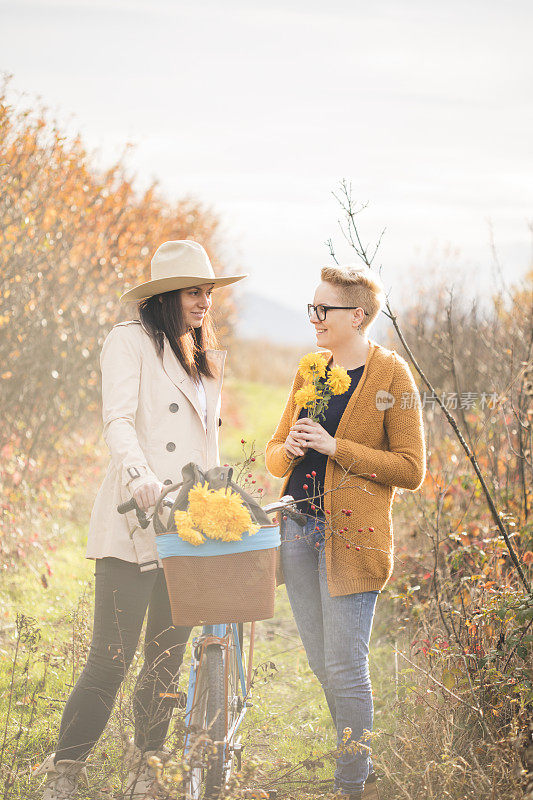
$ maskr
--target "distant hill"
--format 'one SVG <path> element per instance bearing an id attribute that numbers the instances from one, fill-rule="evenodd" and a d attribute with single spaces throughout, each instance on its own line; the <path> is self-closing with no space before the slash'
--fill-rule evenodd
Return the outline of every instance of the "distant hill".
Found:
<path id="1" fill-rule="evenodd" d="M 306 313 L 252 292 L 236 297 L 236 333 L 238 337 L 247 340 L 263 340 L 287 346 L 315 350 L 317 346 L 312 326 Z M 386 322 L 381 315 L 373 324 L 369 338 L 379 342 L 384 341 Z"/>
<path id="2" fill-rule="evenodd" d="M 273 341 L 278 344 L 301 346 L 305 348 L 316 348 L 316 342 L 312 327 L 305 311 L 300 311 L 257 294 L 248 293 L 236 298 L 236 314 L 237 318 L 236 331 L 237 336 L 244 339 Z"/>

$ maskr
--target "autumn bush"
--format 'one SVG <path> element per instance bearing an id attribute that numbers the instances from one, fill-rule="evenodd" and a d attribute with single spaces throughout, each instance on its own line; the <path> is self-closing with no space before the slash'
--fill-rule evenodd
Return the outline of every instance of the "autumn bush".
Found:
<path id="1" fill-rule="evenodd" d="M 523 576 L 519 574 L 463 447 L 429 392 L 421 388 L 428 449 L 428 471 L 422 492 L 402 495 L 396 511 L 396 565 L 392 584 L 391 616 L 399 621 L 388 635 L 397 657 L 393 707 L 399 722 L 384 746 L 384 767 L 392 785 L 406 797 L 495 798 L 533 797 L 533 592 L 533 493 L 532 436 L 533 408 L 533 275 L 531 271 L 520 285 L 496 292 L 481 314 L 478 303 L 453 302 L 445 286 L 436 286 L 428 296 L 421 294 L 402 317 L 402 331 L 423 370 L 437 390 L 477 460 L 508 535 Z"/>
<path id="2" fill-rule="evenodd" d="M 1 398 L 0 439 L 3 534 L 0 540 L 5 565 L 13 567 L 32 536 L 38 536 L 46 511 L 54 501 L 56 478 L 66 482 L 75 476 L 83 480 L 85 470 L 95 468 L 89 454 L 98 428 L 100 387 L 98 361 L 102 343 L 112 324 L 137 312 L 120 306 L 118 299 L 124 289 L 149 276 L 149 258 L 163 240 L 191 238 L 201 242 L 208 250 L 216 270 L 221 272 L 219 223 L 215 215 L 190 198 L 171 204 L 163 200 L 155 184 L 138 193 L 123 159 L 103 171 L 98 169 L 80 137 L 68 138 L 45 108 L 23 108 L 11 101 L 8 81 L 0 89 L 0 258 L 2 281 L 0 296 L 0 384 Z M 230 290 L 221 290 L 217 303 L 222 337 L 230 333 L 233 310 Z"/>

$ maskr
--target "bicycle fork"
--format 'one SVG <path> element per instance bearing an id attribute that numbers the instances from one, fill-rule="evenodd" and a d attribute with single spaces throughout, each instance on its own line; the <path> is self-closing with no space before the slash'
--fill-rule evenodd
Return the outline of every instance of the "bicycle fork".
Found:
<path id="1" fill-rule="evenodd" d="M 184 756 L 188 754 L 190 747 L 190 722 L 193 709 L 198 700 L 198 674 L 205 650 L 209 647 L 216 646 L 222 648 L 225 671 L 226 700 L 225 704 L 226 728 L 226 735 L 224 745 L 224 758 L 226 758 L 226 746 L 231 744 L 237 730 L 241 724 L 247 709 L 252 704 L 248 697 L 249 691 L 243 665 L 242 654 L 238 632 L 237 623 L 231 623 L 231 631 L 227 630 L 229 626 L 225 624 L 205 625 L 201 635 L 192 640 L 192 657 L 185 713 L 185 722 L 186 734 L 184 746 Z M 235 647 L 238 670 L 238 678 L 243 699 L 239 714 L 229 730 L 227 730 L 228 714 L 228 694 L 231 638 Z"/>

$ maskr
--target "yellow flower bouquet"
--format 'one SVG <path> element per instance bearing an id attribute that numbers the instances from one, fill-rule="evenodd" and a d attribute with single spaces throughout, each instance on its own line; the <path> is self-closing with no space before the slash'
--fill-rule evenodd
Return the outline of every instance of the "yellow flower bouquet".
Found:
<path id="1" fill-rule="evenodd" d="M 331 395 L 341 395 L 347 391 L 351 383 L 351 379 L 346 370 L 338 365 L 331 368 L 326 379 L 327 360 L 321 353 L 309 353 L 302 358 L 299 365 L 299 372 L 307 382 L 295 393 L 295 403 L 307 409 L 309 418 L 317 421 L 325 416 Z"/>
<path id="2" fill-rule="evenodd" d="M 337 365 L 330 368 L 329 373 L 326 378 L 328 360 L 320 353 L 307 353 L 300 361 L 298 370 L 306 382 L 295 394 L 294 398 L 297 405 L 307 409 L 309 418 L 316 421 L 324 418 L 331 396 L 345 393 L 350 386 L 351 378 L 343 367 Z M 282 477 L 286 475 L 292 468 L 303 460 L 304 456 L 292 458 Z"/>
<path id="3" fill-rule="evenodd" d="M 207 538 L 226 542 L 240 541 L 245 533 L 251 535 L 257 532 L 261 527 L 253 522 L 251 516 L 240 495 L 228 488 L 212 490 L 205 484 L 197 483 L 189 492 L 189 506 L 188 511 L 174 511 L 174 518 L 177 532 L 182 539 L 196 546 L 203 544 Z"/>

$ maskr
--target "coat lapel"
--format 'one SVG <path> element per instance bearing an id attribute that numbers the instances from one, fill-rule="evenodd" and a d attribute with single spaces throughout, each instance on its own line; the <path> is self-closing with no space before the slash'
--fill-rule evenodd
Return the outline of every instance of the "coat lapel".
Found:
<path id="1" fill-rule="evenodd" d="M 210 360 L 215 366 L 219 373 L 212 378 L 202 378 L 206 394 L 207 408 L 207 414 L 208 420 L 214 417 L 218 403 L 223 379 L 223 373 L 226 356 L 226 352 L 219 350 L 208 350 L 207 354 Z M 215 423 L 218 427 L 218 418 Z"/>
<path id="2" fill-rule="evenodd" d="M 187 398 L 195 410 L 204 426 L 203 414 L 200 407 L 198 393 L 192 380 L 176 357 L 168 340 L 165 335 L 162 364 L 165 373 L 176 386 Z M 215 409 L 222 380 L 222 375 L 211 379 L 202 378 L 206 392 L 208 420 L 210 419 Z M 221 374 L 225 357 L 225 351 L 208 350 L 208 352 L 217 363 Z"/>

